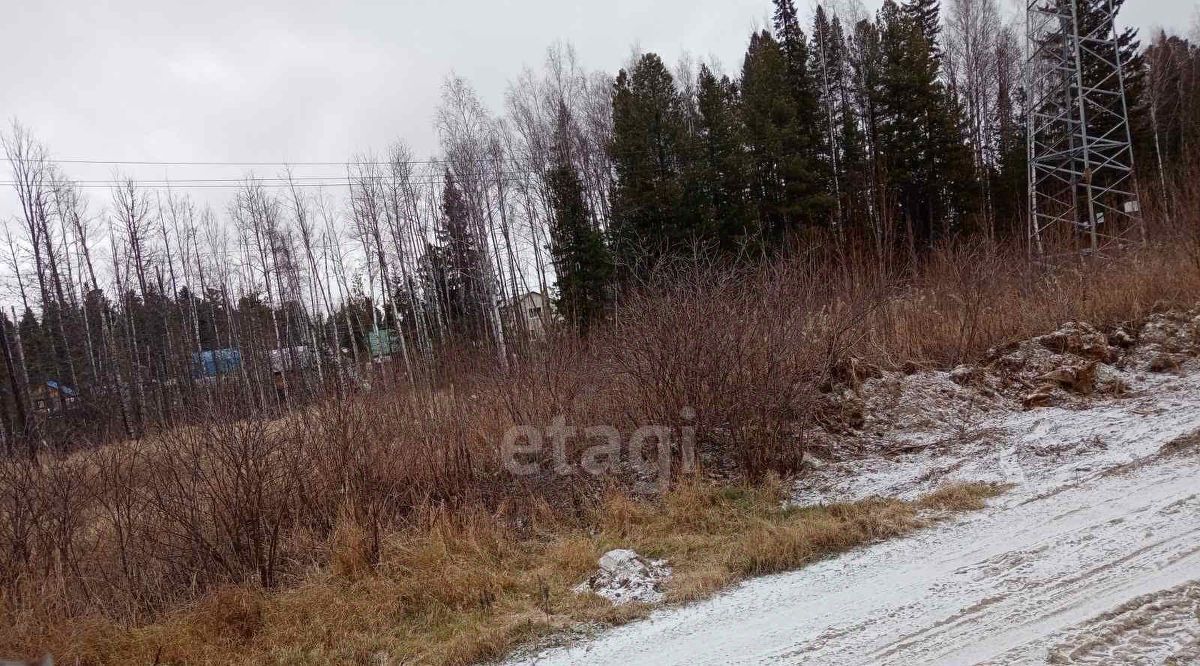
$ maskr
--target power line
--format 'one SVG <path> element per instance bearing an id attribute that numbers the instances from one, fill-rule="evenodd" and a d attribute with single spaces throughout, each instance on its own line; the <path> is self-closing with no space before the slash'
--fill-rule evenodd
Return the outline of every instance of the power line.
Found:
<path id="1" fill-rule="evenodd" d="M 393 180 L 387 176 L 375 176 L 343 178 L 326 176 L 315 176 L 306 178 L 259 178 L 163 179 L 82 180 L 69 182 L 83 189 L 105 189 L 124 186 L 131 181 L 137 186 L 151 188 L 210 189 L 239 189 L 248 185 L 258 185 L 271 188 L 347 188 L 360 186 L 365 181 L 382 181 Z M 500 175 L 502 184 L 512 184 L 522 182 L 522 176 L 540 175 L 540 172 L 530 170 L 526 172 L 512 172 Z M 434 186 L 443 184 L 441 179 L 429 179 L 419 180 L 403 179 L 403 184 L 415 186 Z M 0 186 L 15 186 L 21 184 L 15 181 L 0 181 Z M 491 185 L 495 183 L 494 178 L 488 178 L 486 184 Z"/>
<path id="2" fill-rule="evenodd" d="M 367 166 L 420 165 L 454 165 L 466 163 L 492 164 L 499 162 L 517 162 L 517 157 L 495 157 L 491 158 L 410 160 L 385 160 L 381 161 L 367 160 L 317 161 L 270 161 L 250 162 L 228 161 L 139 161 L 66 158 L 62 159 L 45 159 L 47 163 L 62 164 L 110 165 L 117 166 L 236 166 L 250 167 L 257 166 L 340 166 L 344 167 Z"/>
<path id="3" fill-rule="evenodd" d="M 192 161 L 134 161 L 112 160 L 72 159 L 51 159 L 46 161 L 58 164 L 79 164 L 129 166 L 350 166 L 354 164 L 373 165 L 393 164 L 389 162 L 356 162 L 338 161 L 322 162 L 318 161 L 290 162 L 285 161 L 275 162 L 240 162 L 222 161 L 214 162 Z"/>
<path id="4" fill-rule="evenodd" d="M 394 173 L 355 174 L 353 170 L 371 166 L 394 167 L 398 166 L 495 167 L 501 169 L 501 174 L 478 174 L 489 185 L 494 184 L 497 176 L 502 179 L 501 184 L 521 183 L 524 178 L 543 175 L 543 169 L 529 167 L 530 160 L 512 156 L 461 159 L 326 161 L 153 161 L 85 159 L 81 158 L 45 159 L 46 164 L 78 165 L 137 166 L 174 168 L 193 167 L 277 167 L 285 169 L 308 166 L 344 167 L 346 172 L 331 175 L 275 176 L 262 177 L 250 175 L 234 178 L 180 178 L 160 177 L 143 179 L 115 177 L 108 179 L 66 180 L 82 189 L 102 189 L 122 186 L 131 181 L 142 187 L 193 189 L 235 189 L 251 184 L 277 188 L 350 188 L 365 181 L 395 181 L 414 186 L 433 186 L 442 184 L 442 179 L 427 173 L 419 175 L 417 179 L 401 177 Z M 15 181 L 0 181 L 0 188 L 23 185 Z"/>

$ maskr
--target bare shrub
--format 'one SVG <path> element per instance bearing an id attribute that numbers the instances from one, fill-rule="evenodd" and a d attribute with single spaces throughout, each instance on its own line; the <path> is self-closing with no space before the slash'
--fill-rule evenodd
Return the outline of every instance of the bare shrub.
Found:
<path id="1" fill-rule="evenodd" d="M 627 435 L 643 425 L 694 428 L 705 476 L 767 480 L 800 464 L 822 419 L 829 391 L 848 390 L 877 369 L 946 368 L 982 357 L 991 348 L 1052 331 L 1071 319 L 1104 326 L 1139 320 L 1157 309 L 1192 307 L 1200 287 L 1200 254 L 1192 230 L 1161 230 L 1162 243 L 1096 257 L 1031 261 L 1021 248 L 969 242 L 935 248 L 917 266 L 881 266 L 874 254 L 851 247 L 799 254 L 757 267 L 695 266 L 624 300 L 608 323 L 593 328 L 585 339 L 554 330 L 547 341 L 515 350 L 504 368 L 482 350 L 463 349 L 445 362 L 436 385 L 348 395 L 293 410 L 274 421 L 236 407 L 180 416 L 181 426 L 132 441 L 0 463 L 0 649 L 18 654 L 71 643 L 71 621 L 113 622 L 139 626 L 217 590 L 240 589 L 225 615 L 208 613 L 238 641 L 251 641 L 263 625 L 262 592 L 291 586 L 316 571 L 330 571 L 347 584 L 369 585 L 374 576 L 396 576 L 397 566 L 439 573 L 407 583 L 400 597 L 413 607 L 437 606 L 482 613 L 513 581 L 476 568 L 438 570 L 452 558 L 491 561 L 512 560 L 515 538 L 561 534 L 564 525 L 597 525 L 607 534 L 635 534 L 645 529 L 650 511 L 626 493 L 636 478 L 627 468 L 600 479 L 581 472 L 577 463 L 586 440 L 573 440 L 564 464 L 545 451 L 535 474 L 515 478 L 501 463 L 499 443 L 512 425 L 545 426 L 557 418 L 576 426 L 607 425 Z M 726 577 L 712 567 L 759 573 L 805 561 L 811 553 L 888 533 L 888 515 L 858 526 L 851 516 L 836 516 L 827 531 L 764 534 L 779 550 L 761 555 L 748 550 L 694 575 L 695 590 L 709 590 Z M 704 511 L 675 495 L 674 521 L 685 524 Z M 671 466 L 678 473 L 685 453 L 676 445 Z M 969 506 L 974 498 L 954 496 L 942 504 Z M 584 563 L 587 555 L 575 547 L 569 558 Z M 468 545 L 451 542 L 470 533 Z"/>

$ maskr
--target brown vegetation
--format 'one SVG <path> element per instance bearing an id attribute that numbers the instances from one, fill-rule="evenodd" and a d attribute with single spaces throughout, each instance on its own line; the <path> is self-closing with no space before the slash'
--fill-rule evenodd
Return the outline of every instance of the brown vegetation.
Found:
<path id="1" fill-rule="evenodd" d="M 630 495 L 630 475 L 619 471 L 605 478 L 555 474 L 545 459 L 538 474 L 515 478 L 502 467 L 496 453 L 505 430 L 515 424 L 547 425 L 556 415 L 575 425 L 609 424 L 626 433 L 643 424 L 696 427 L 702 477 L 760 481 L 798 468 L 809 435 L 822 421 L 823 392 L 872 368 L 948 367 L 983 356 L 989 348 L 1054 330 L 1066 320 L 1090 321 L 1101 327 L 1142 318 L 1156 309 L 1191 306 L 1200 288 L 1196 243 L 1176 234 L 1172 241 L 1089 259 L 1032 262 L 1016 249 L 980 244 L 940 247 L 917 269 L 886 270 L 850 252 L 822 259 L 809 254 L 754 270 L 693 272 L 652 296 L 633 299 L 586 339 L 564 336 L 532 349 L 503 370 L 463 370 L 438 389 L 333 400 L 276 420 L 234 420 L 216 412 L 198 416 L 196 424 L 126 443 L 0 464 L 0 652 L 38 654 L 45 649 L 80 663 L 271 661 L 319 663 L 365 661 L 377 652 L 438 663 L 463 663 L 500 654 L 520 640 L 585 621 L 616 622 L 641 612 L 569 593 L 606 547 L 633 547 L 678 565 L 669 599 L 696 599 L 741 577 L 777 571 L 920 525 L 920 509 L 959 510 L 977 507 L 979 492 L 958 489 L 912 504 L 883 500 L 846 507 L 780 510 L 778 487 L 725 487 L 683 479 L 659 502 Z"/>
<path id="2" fill-rule="evenodd" d="M 612 547 L 629 546 L 671 561 L 677 573 L 668 591 L 670 601 L 699 599 L 743 577 L 783 571 L 868 542 L 911 532 L 934 519 L 927 510 L 965 510 L 998 492 L 992 485 L 955 486 L 916 502 L 880 499 L 821 508 L 785 508 L 782 484 L 725 487 L 687 482 L 660 501 L 638 500 L 612 493 L 578 521 L 541 523 L 519 532 L 481 512 L 436 512 L 419 528 L 390 534 L 370 576 L 336 566 L 313 572 L 285 591 L 267 595 L 255 585 L 221 586 L 146 626 L 123 626 L 96 618 L 81 624 L 51 624 L 45 637 L 57 644 L 60 661 L 98 663 L 379 663 L 382 655 L 424 663 L 465 664 L 501 656 L 523 641 L 587 624 L 618 624 L 645 615 L 646 606 L 615 607 L 600 597 L 574 594 L 572 587 L 592 570 L 599 554 Z M 328 556 L 337 563 L 364 557 L 359 546 L 334 542 Z M 6 641 L 27 626 L 10 629 Z"/>

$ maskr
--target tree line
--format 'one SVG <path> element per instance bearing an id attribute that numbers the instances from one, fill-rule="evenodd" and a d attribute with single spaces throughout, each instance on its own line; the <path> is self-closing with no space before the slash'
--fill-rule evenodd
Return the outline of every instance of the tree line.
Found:
<path id="1" fill-rule="evenodd" d="M 6 228 L 5 257 L 19 306 L 0 314 L 0 423 L 7 449 L 141 434 L 149 428 L 185 423 L 197 413 L 277 414 L 322 396 L 382 386 L 439 385 L 457 363 L 486 359 L 500 369 L 514 355 L 536 347 L 539 331 L 583 332 L 618 311 L 623 294 L 651 287 L 660 269 L 696 261 L 753 262 L 805 246 L 869 248 L 880 262 L 913 261 L 937 243 L 971 234 L 998 241 L 1023 238 L 1027 223 L 1026 120 L 1030 112 L 1020 34 L 992 0 L 887 0 L 874 16 L 842 16 L 818 6 L 811 21 L 803 24 L 792 0 L 775 0 L 773 27 L 754 32 L 736 76 L 686 60 L 672 69 L 655 53 L 637 54 L 615 77 L 582 69 L 569 47 L 552 47 L 541 71 L 527 70 L 511 83 L 500 116 L 491 114 L 465 80 L 448 78 L 436 116 L 440 154 L 422 161 L 403 143 L 349 160 L 340 198 L 285 169 L 273 177 L 247 176 L 223 210 L 201 205 L 184 193 L 122 177 L 106 184 L 107 201 L 92 202 L 88 184 L 73 181 L 29 130 L 15 122 L 3 140 L 21 210 Z M 1158 35 L 1146 50 L 1130 29 L 1120 35 L 1143 189 L 1163 193 L 1194 174 L 1194 142 L 1200 133 L 1197 47 L 1181 37 Z M 532 314 L 516 304 L 530 291 L 547 295 L 554 306 Z M 1078 3 L 1085 20 L 1097 20 L 1103 0 L 1047 0 Z"/>

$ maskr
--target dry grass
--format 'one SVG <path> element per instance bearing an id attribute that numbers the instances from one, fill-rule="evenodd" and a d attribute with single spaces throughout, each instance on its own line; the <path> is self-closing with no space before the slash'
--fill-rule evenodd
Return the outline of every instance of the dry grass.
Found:
<path id="1" fill-rule="evenodd" d="M 736 486 L 788 474 L 801 461 L 830 389 L 853 378 L 856 363 L 891 368 L 947 367 L 982 356 L 987 349 L 1048 332 L 1075 318 L 1103 326 L 1141 319 L 1157 309 L 1190 308 L 1200 290 L 1200 244 L 1190 235 L 1161 236 L 1161 243 L 1100 258 L 1030 263 L 1018 249 L 975 244 L 938 248 L 920 266 L 888 269 L 851 252 L 824 259 L 810 254 L 753 269 L 692 271 L 652 294 L 630 300 L 612 321 L 583 340 L 565 335 L 526 352 L 502 370 L 469 356 L 443 386 L 330 401 L 276 421 L 232 420 L 219 412 L 191 420 L 195 425 L 131 442 L 36 460 L 0 461 L 0 652 L 37 654 L 47 648 L 85 664 L 167 661 L 223 662 L 225 655 L 282 662 L 355 662 L 382 650 L 440 663 L 459 663 L 502 652 L 515 642 L 580 621 L 614 622 L 623 618 L 604 604 L 566 594 L 607 546 L 628 546 L 681 563 L 671 600 L 696 599 L 741 577 L 799 566 L 817 556 L 913 529 L 922 509 L 957 510 L 976 506 L 978 498 L 960 490 L 911 506 L 886 501 L 777 515 L 778 494 Z M 557 475 L 546 455 L 537 474 L 515 478 L 498 462 L 499 441 L 511 425 L 547 425 L 557 416 L 574 425 L 610 425 L 626 435 L 644 424 L 695 428 L 706 476 L 733 479 L 731 488 L 696 487 L 676 475 L 674 492 L 655 503 L 630 497 L 631 474 Z M 576 463 L 579 442 L 565 452 Z"/>
<path id="2" fill-rule="evenodd" d="M 648 556 L 669 558 L 675 571 L 667 599 L 678 602 L 699 599 L 746 577 L 795 569 L 815 560 L 875 541 L 905 534 L 929 524 L 928 510 L 969 510 L 999 491 L 988 485 L 954 486 L 915 502 L 879 499 L 830 507 L 784 508 L 781 484 L 726 487 L 689 483 L 670 493 L 663 501 L 639 501 L 613 494 L 582 525 L 519 538 L 489 515 L 442 514 L 426 529 L 389 535 L 380 567 L 368 575 L 336 566 L 313 574 L 293 589 L 269 595 L 248 587 L 222 587 L 154 625 L 124 628 L 104 622 L 84 623 L 57 637 L 60 663 L 316 664 L 395 663 L 467 664 L 500 657 L 524 642 L 579 627 L 619 624 L 645 615 L 645 606 L 614 607 L 601 597 L 574 594 L 570 589 L 592 572 L 599 554 L 613 547 L 631 547 Z"/>
<path id="3" fill-rule="evenodd" d="M 984 508 L 986 500 L 1007 489 L 1007 486 L 1000 486 L 989 484 L 953 484 L 941 488 L 921 498 L 917 504 L 924 509 L 937 511 L 958 512 L 978 510 Z"/>

